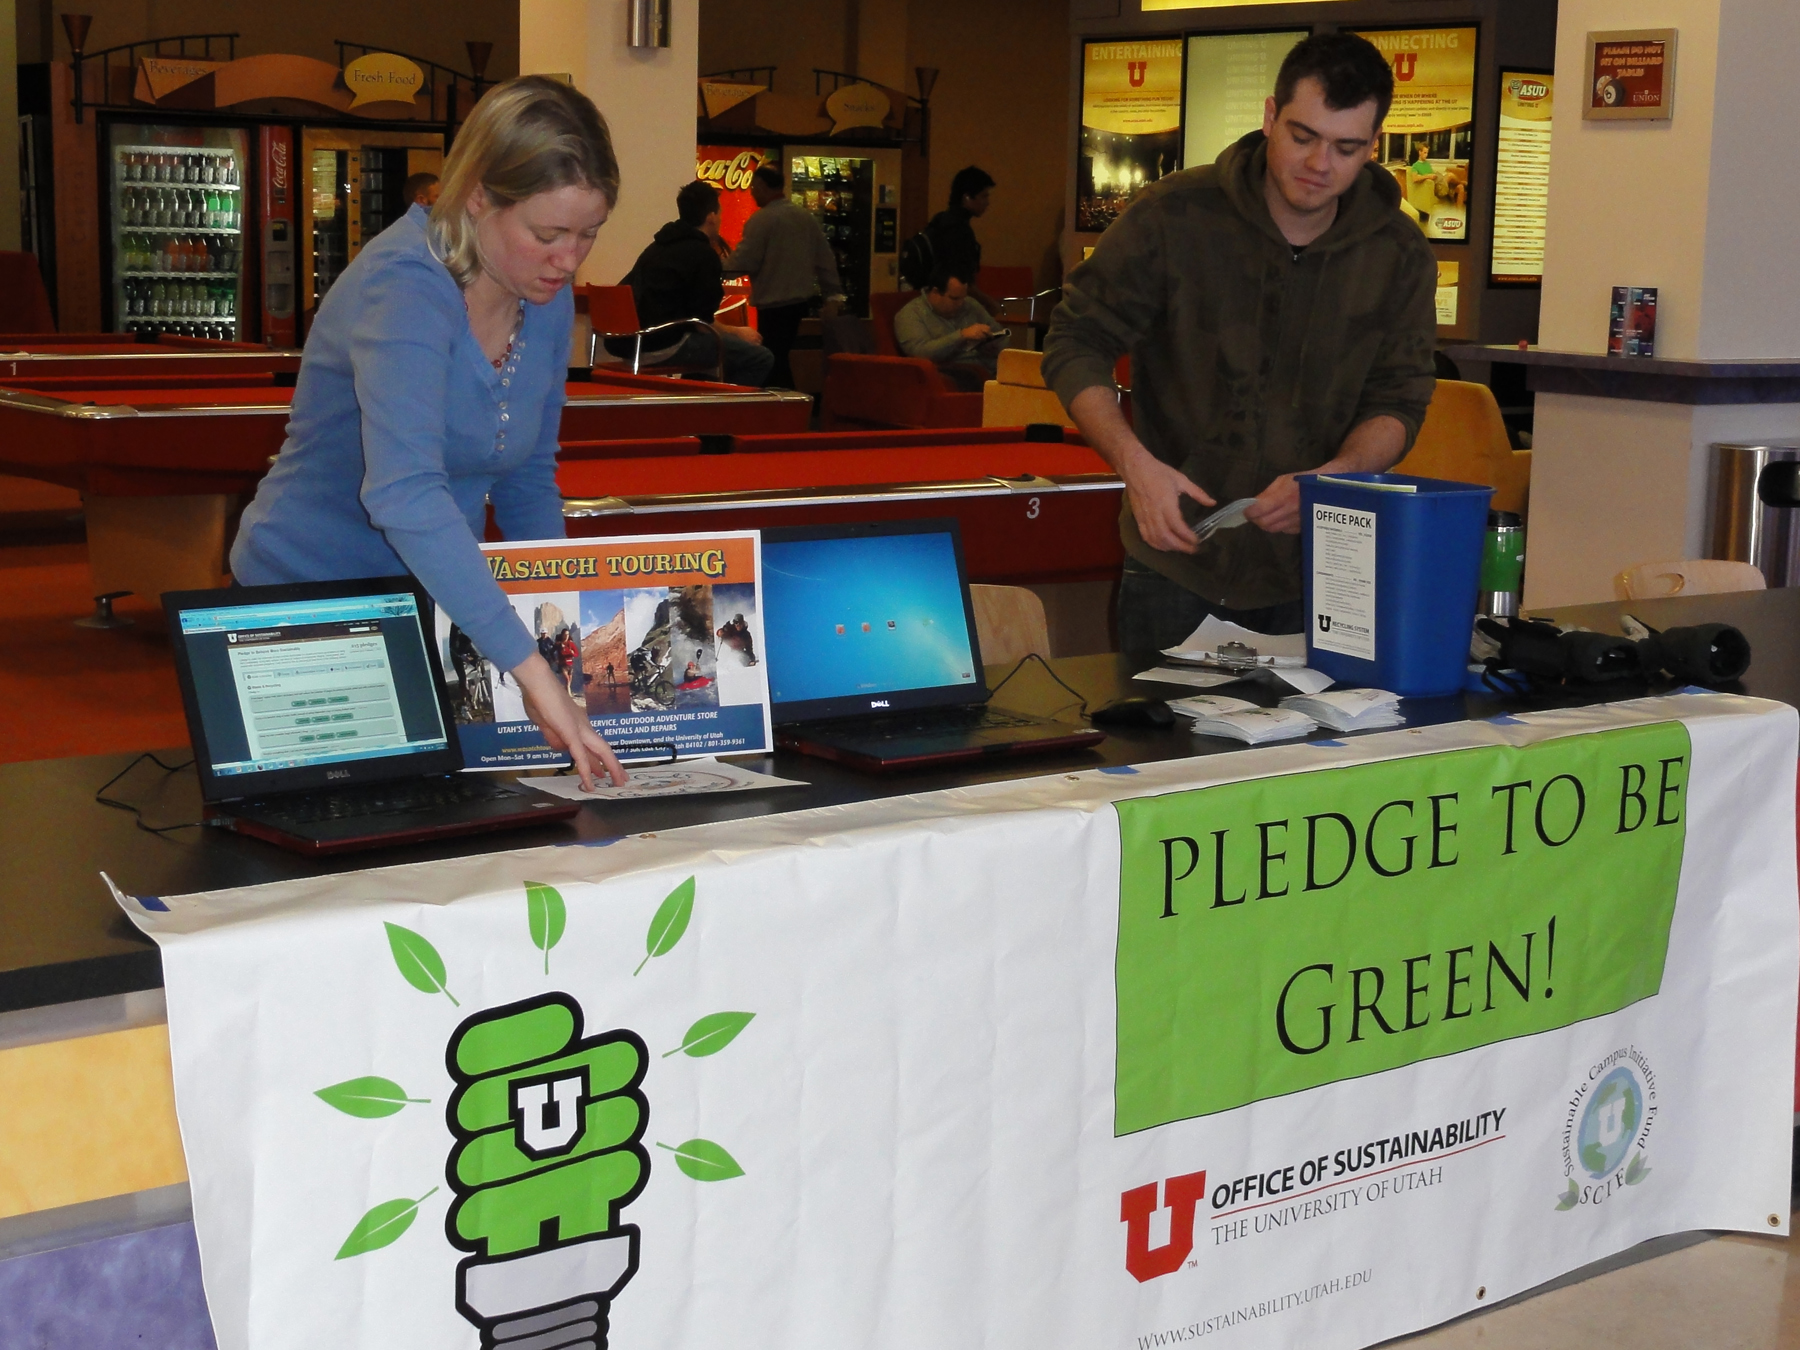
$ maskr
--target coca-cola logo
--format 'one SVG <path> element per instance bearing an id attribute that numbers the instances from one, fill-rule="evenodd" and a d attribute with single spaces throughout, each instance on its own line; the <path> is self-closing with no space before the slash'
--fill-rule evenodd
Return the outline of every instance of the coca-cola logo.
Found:
<path id="1" fill-rule="evenodd" d="M 272 145 L 272 168 L 271 181 L 274 188 L 279 191 L 284 191 L 288 185 L 288 147 L 279 141 Z"/>
<path id="2" fill-rule="evenodd" d="M 743 191 L 749 188 L 753 174 L 763 162 L 763 152 L 756 150 L 745 150 L 737 153 L 733 158 L 702 159 L 697 162 L 696 177 L 700 180 L 729 191 Z"/>

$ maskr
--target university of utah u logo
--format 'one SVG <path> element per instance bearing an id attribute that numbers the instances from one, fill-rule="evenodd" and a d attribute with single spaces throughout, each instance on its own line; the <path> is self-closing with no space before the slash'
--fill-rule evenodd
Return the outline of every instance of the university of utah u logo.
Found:
<path id="1" fill-rule="evenodd" d="M 1162 1184 L 1163 1206 L 1171 1210 L 1168 1242 L 1156 1248 L 1150 1246 L 1151 1216 L 1157 1209 L 1157 1183 L 1151 1183 L 1123 1193 L 1121 1199 L 1121 1221 L 1128 1225 L 1126 1257 L 1126 1269 L 1140 1283 L 1171 1273 L 1180 1268 L 1192 1251 L 1196 1206 L 1206 1193 L 1206 1172 L 1202 1171 L 1168 1179 Z"/>
<path id="2" fill-rule="evenodd" d="M 1128 61 L 1128 78 L 1130 86 L 1134 88 L 1143 87 L 1147 74 L 1147 61 Z"/>
<path id="3" fill-rule="evenodd" d="M 1400 81 L 1410 81 L 1415 78 L 1417 61 L 1417 53 L 1411 52 L 1404 52 L 1396 54 L 1394 61 L 1394 71 L 1396 79 Z"/>

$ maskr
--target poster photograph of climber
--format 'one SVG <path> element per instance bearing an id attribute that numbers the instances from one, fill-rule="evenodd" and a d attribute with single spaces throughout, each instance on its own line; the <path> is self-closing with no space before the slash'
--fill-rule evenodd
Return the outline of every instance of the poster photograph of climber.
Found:
<path id="1" fill-rule="evenodd" d="M 521 622 L 568 693 L 625 761 L 761 752 L 772 748 L 768 687 L 761 658 L 760 537 L 753 532 L 490 544 L 483 547 L 490 568 Z M 485 658 L 458 626 L 439 610 L 436 639 L 467 768 L 508 769 L 566 764 L 568 756 L 550 748 L 528 713 L 515 677 Z"/>

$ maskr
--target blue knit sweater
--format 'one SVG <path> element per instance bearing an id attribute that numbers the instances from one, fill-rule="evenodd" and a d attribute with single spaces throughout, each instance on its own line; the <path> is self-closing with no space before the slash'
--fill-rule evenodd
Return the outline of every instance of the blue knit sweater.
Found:
<path id="1" fill-rule="evenodd" d="M 479 350 L 456 281 L 427 245 L 427 209 L 417 205 L 370 243 L 332 285 L 309 332 L 283 449 L 244 515 L 230 561 L 235 579 L 247 585 L 413 574 L 477 647 L 503 670 L 515 668 L 538 648 L 490 573 L 478 546 L 490 498 L 502 533 L 511 540 L 561 538 L 565 534 L 554 470 L 574 308 L 568 286 L 545 306 L 525 304 L 523 324 L 505 368 L 497 371 Z"/>

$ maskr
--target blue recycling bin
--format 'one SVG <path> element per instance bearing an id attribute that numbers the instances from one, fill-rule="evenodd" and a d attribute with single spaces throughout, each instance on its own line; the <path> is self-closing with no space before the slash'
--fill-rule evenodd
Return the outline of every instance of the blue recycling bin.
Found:
<path id="1" fill-rule="evenodd" d="M 1463 689 L 1492 487 L 1402 475 L 1357 473 L 1300 476 L 1302 561 L 1309 664 L 1340 682 L 1383 689 L 1406 698 L 1453 695 Z"/>

